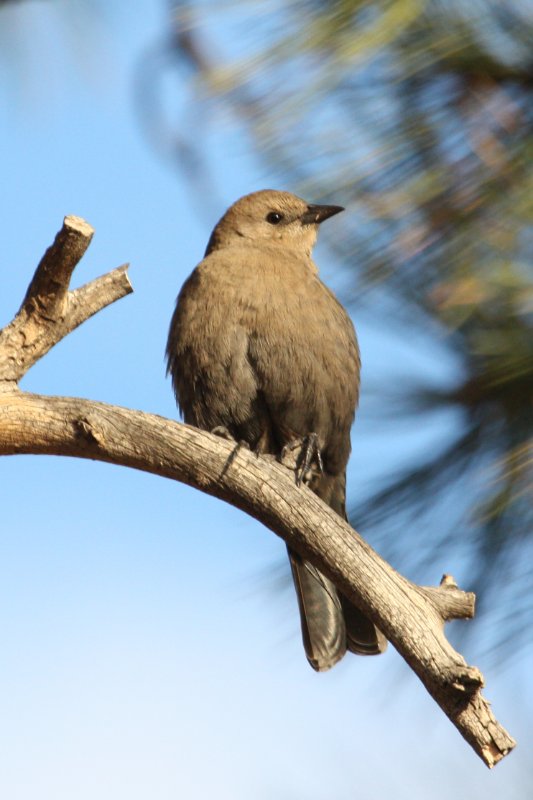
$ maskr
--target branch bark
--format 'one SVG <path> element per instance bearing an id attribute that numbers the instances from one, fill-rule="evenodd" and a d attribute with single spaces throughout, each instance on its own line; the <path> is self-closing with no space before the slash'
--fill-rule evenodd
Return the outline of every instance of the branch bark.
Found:
<path id="1" fill-rule="evenodd" d="M 64 337 L 87 319 L 108 305 L 133 291 L 127 275 L 128 265 L 124 265 L 73 291 L 69 291 L 70 278 L 75 267 L 84 254 L 95 232 L 88 223 L 76 216 L 67 216 L 61 229 L 41 260 L 35 272 L 19 311 L 11 323 L 0 332 L 0 381 L 4 386 L 18 382 L 31 367 Z"/>
<path id="2" fill-rule="evenodd" d="M 474 595 L 460 591 L 451 577 L 445 575 L 439 587 L 419 587 L 404 578 L 374 552 L 362 538 L 306 487 L 296 487 L 292 472 L 272 458 L 259 457 L 218 437 L 158 416 L 82 399 L 43 396 L 20 392 L 16 381 L 65 334 L 105 305 L 131 291 L 124 266 L 72 292 L 68 289 L 71 273 L 89 243 L 93 230 L 81 220 L 70 217 L 40 264 L 17 316 L 0 334 L 0 430 L 0 455 L 27 453 L 75 456 L 124 465 L 177 480 L 223 499 L 257 518 L 331 578 L 380 628 L 411 667 L 439 705 L 485 763 L 491 768 L 514 747 L 515 741 L 496 720 L 480 690 L 484 684 L 482 674 L 451 647 L 444 634 L 445 621 L 474 616 Z"/>

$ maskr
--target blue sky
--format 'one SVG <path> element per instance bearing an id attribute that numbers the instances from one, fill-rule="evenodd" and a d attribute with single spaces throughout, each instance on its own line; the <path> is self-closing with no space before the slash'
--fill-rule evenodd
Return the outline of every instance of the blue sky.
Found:
<path id="1" fill-rule="evenodd" d="M 117 467 L 68 459 L 23 456 L 0 459 L 2 518 L 0 529 L 0 796 L 14 800 L 189 798 L 300 800 L 403 798 L 525 798 L 533 783 L 530 760 L 532 687 L 526 656 L 503 672 L 485 670 L 472 644 L 466 644 L 466 658 L 484 669 L 495 714 L 522 743 L 518 750 L 489 774 L 394 651 L 376 660 L 347 658 L 329 674 L 316 675 L 308 668 L 300 644 L 295 600 L 281 570 L 285 546 L 268 531 L 233 508 L 178 484 Z M 206 137 L 217 190 L 203 204 L 185 181 L 144 139 L 133 99 L 133 76 L 147 51 L 164 33 L 164 2 L 143 0 L 135 4 L 112 3 L 96 25 L 80 4 L 17 3 L 0 12 L 0 132 L 2 237 L 0 243 L 0 322 L 5 325 L 17 310 L 37 262 L 68 214 L 82 215 L 97 229 L 93 243 L 74 275 L 75 286 L 129 260 L 135 293 L 90 320 L 50 352 L 26 377 L 21 388 L 42 393 L 81 396 L 175 417 L 177 412 L 162 361 L 168 324 L 178 289 L 203 252 L 211 228 L 224 207 L 241 194 L 272 184 L 273 179 L 229 125 Z M 410 350 L 363 322 L 358 325 L 365 364 L 395 365 L 395 349 Z M 367 420 L 363 394 L 358 454 L 367 478 L 377 471 L 386 445 Z M 316 256 L 330 285 L 338 282 L 324 248 Z M 426 579 L 437 582 L 443 570 L 460 572 L 460 563 L 445 563 Z"/>

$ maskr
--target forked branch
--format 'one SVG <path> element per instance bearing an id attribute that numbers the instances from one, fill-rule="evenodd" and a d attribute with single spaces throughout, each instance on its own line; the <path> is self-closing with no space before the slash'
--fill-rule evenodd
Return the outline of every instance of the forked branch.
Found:
<path id="1" fill-rule="evenodd" d="M 514 748 L 515 741 L 495 719 L 489 704 L 482 695 L 483 677 L 478 668 L 469 666 L 444 636 L 444 622 L 457 618 L 471 618 L 474 613 L 474 595 L 460 591 L 451 577 L 445 575 L 439 587 L 417 587 L 397 573 L 347 524 L 306 487 L 297 487 L 291 471 L 271 458 L 262 458 L 208 433 L 157 416 L 82 399 L 38 396 L 18 391 L 17 383 L 27 370 L 57 342 L 95 312 L 131 291 L 124 266 L 74 291 L 68 290 L 72 271 L 89 244 L 93 231 L 82 219 L 67 217 L 63 228 L 40 263 L 18 314 L 0 333 L 0 454 L 31 453 L 75 456 L 119 464 L 178 480 L 225 500 L 257 518 L 319 568 L 374 621 L 401 654 L 457 728 L 490 768 Z"/>
<path id="2" fill-rule="evenodd" d="M 73 291 L 68 291 L 72 272 L 90 244 L 94 231 L 88 223 L 76 216 L 66 216 L 61 230 L 39 263 L 19 311 L 10 324 L 0 331 L 0 384 L 18 383 L 27 371 L 59 341 L 90 317 L 108 305 L 133 291 L 127 275 L 127 265 L 122 266 Z"/>

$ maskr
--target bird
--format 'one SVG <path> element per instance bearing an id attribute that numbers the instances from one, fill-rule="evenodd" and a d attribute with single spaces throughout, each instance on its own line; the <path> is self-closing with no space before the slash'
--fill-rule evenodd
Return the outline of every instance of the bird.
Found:
<path id="1" fill-rule="evenodd" d="M 258 453 L 280 458 L 294 442 L 304 443 L 304 469 L 309 487 L 341 517 L 346 520 L 346 468 L 351 449 L 350 432 L 359 398 L 360 356 L 354 327 L 344 307 L 320 279 L 312 254 L 320 224 L 345 209 L 339 206 L 311 204 L 289 192 L 266 189 L 248 194 L 231 205 L 213 229 L 204 256 L 179 291 L 169 330 L 166 352 L 168 373 L 185 423 L 207 431 L 222 433 Z M 387 646 L 386 638 L 374 625 L 327 577 L 290 547 L 288 552 L 300 615 L 303 643 L 309 664 L 319 673 L 332 667 L 349 651 L 362 655 L 380 654 Z"/>

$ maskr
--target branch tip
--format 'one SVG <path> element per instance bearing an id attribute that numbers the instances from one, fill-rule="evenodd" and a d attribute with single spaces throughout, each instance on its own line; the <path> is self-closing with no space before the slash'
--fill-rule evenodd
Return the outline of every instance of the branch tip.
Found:
<path id="1" fill-rule="evenodd" d="M 64 217 L 63 226 L 78 233 L 83 237 L 90 238 L 94 235 L 94 229 L 87 221 L 80 217 L 75 215 L 68 215 Z"/>
<path id="2" fill-rule="evenodd" d="M 445 573 L 442 577 L 439 586 L 445 588 L 455 588 L 455 589 L 459 588 L 453 576 Z"/>

